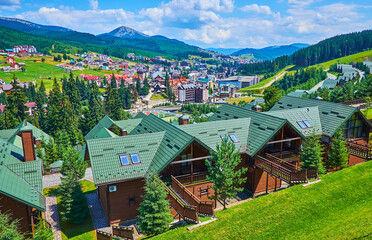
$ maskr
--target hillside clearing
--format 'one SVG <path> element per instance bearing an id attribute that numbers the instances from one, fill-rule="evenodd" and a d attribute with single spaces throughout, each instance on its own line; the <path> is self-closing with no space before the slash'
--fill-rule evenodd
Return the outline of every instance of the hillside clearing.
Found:
<path id="1" fill-rule="evenodd" d="M 190 232 L 184 226 L 157 236 L 152 239 L 348 239 L 363 238 L 372 235 L 372 162 L 366 162 L 322 177 L 322 181 L 307 187 L 300 185 L 294 186 L 284 190 L 254 199 L 237 206 L 215 213 L 218 220 L 214 222 Z"/>
<path id="2" fill-rule="evenodd" d="M 372 50 L 368 50 L 368 51 L 361 52 L 343 57 L 318 64 L 314 65 L 312 65 L 317 67 L 319 66 L 323 68 L 324 69 L 329 69 L 330 66 L 334 64 L 340 63 L 341 64 L 348 64 L 351 62 L 361 62 L 366 60 L 368 57 L 370 62 L 372 59 Z"/>

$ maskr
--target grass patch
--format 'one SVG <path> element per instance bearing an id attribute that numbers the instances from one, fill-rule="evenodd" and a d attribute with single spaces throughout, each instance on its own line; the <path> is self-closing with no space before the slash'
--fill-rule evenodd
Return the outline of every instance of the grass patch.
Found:
<path id="1" fill-rule="evenodd" d="M 372 110 L 369 110 L 367 115 L 367 110 L 362 110 L 362 112 L 366 117 L 368 119 L 372 119 Z"/>
<path id="2" fill-rule="evenodd" d="M 63 221 L 61 217 L 59 216 L 60 223 L 61 227 L 62 239 L 83 240 L 87 240 L 96 239 L 96 236 L 92 220 L 89 213 L 87 219 L 82 223 L 78 225 L 68 222 Z M 61 198 L 60 195 L 59 187 L 52 187 L 43 189 L 44 196 L 48 196 L 55 195 L 57 196 L 58 212 L 59 212 L 61 208 L 60 203 Z M 82 190 L 85 194 L 93 193 L 96 189 L 93 183 L 87 180 L 81 180 L 80 183 Z"/>
<path id="3" fill-rule="evenodd" d="M 163 94 L 159 94 L 153 95 L 151 96 L 151 100 L 167 100 L 167 98 L 168 98 L 166 94 L 162 93 Z"/>
<path id="4" fill-rule="evenodd" d="M 255 97 L 251 97 L 247 96 L 246 97 L 236 98 L 230 98 L 226 100 L 229 104 L 237 103 L 237 104 L 242 101 L 244 101 L 248 103 L 255 99 Z"/>
<path id="5" fill-rule="evenodd" d="M 306 187 L 299 185 L 274 193 L 266 195 L 216 213 L 218 220 L 189 232 L 185 227 L 172 230 L 154 237 L 154 239 L 356 239 L 371 236 L 372 232 L 371 222 L 372 218 L 372 160 L 340 171 L 322 176 L 322 181 Z"/>
<path id="6" fill-rule="evenodd" d="M 357 63 L 356 62 L 366 61 L 365 60 L 367 57 L 372 58 L 372 50 L 368 50 L 368 51 L 361 52 L 343 57 L 341 58 L 335 59 L 322 63 L 314 65 L 315 66 L 320 66 L 324 69 L 329 69 L 330 66 L 334 64 L 340 63 L 341 64 L 348 64 L 353 61 L 353 62 Z"/>
<path id="7" fill-rule="evenodd" d="M 212 219 L 211 217 L 202 215 L 199 215 L 198 217 L 200 222 L 205 222 Z"/>
<path id="8" fill-rule="evenodd" d="M 289 65 L 284 68 L 275 75 L 271 77 L 261 81 L 255 85 L 240 89 L 238 92 L 248 92 L 257 90 L 261 90 L 262 91 L 264 89 L 258 89 L 260 88 L 264 87 L 267 84 L 271 81 L 276 77 L 278 76 L 288 69 L 292 67 L 293 67 L 293 65 Z"/>

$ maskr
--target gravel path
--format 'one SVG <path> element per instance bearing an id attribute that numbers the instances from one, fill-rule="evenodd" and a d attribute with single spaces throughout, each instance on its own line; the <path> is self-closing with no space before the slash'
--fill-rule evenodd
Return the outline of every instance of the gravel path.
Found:
<path id="1" fill-rule="evenodd" d="M 59 178 L 63 175 L 60 173 L 56 173 L 52 174 L 43 176 L 43 188 L 46 188 L 53 187 L 61 185 L 61 179 Z M 85 175 L 85 177 L 81 180 L 88 180 L 92 182 L 93 182 L 93 177 L 91 168 L 87 168 Z"/>
<path id="2" fill-rule="evenodd" d="M 44 199 L 46 199 L 46 212 L 45 210 L 46 221 L 51 224 L 54 234 L 54 239 L 57 240 L 62 240 L 61 232 L 60 227 L 58 215 L 57 204 L 57 200 L 55 195 L 51 196 L 48 196 Z"/>
<path id="3" fill-rule="evenodd" d="M 92 219 L 95 230 L 100 230 L 108 233 L 112 233 L 112 229 L 109 224 L 108 219 L 100 202 L 98 198 L 98 194 L 96 193 L 86 194 L 88 205 Z"/>

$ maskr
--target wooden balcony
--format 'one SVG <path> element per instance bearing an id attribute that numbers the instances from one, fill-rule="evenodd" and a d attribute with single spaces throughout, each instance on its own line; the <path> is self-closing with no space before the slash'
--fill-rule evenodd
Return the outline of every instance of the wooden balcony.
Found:
<path id="1" fill-rule="evenodd" d="M 302 170 L 295 165 L 285 161 L 281 159 L 270 154 L 266 154 L 265 156 L 257 156 L 255 160 L 255 165 L 264 171 L 288 183 L 289 184 L 293 184 L 304 183 L 308 182 L 308 178 L 318 178 L 317 169 Z"/>
<path id="2" fill-rule="evenodd" d="M 202 171 L 204 172 L 197 172 L 189 174 L 181 175 L 175 177 L 181 184 L 186 185 L 195 184 L 200 183 L 207 182 L 207 181 L 206 177 L 208 173 L 207 171 Z"/>
<path id="3" fill-rule="evenodd" d="M 372 145 L 367 144 L 360 141 L 354 140 L 350 141 L 348 141 L 347 144 L 349 154 L 365 159 L 367 161 L 372 159 Z"/>

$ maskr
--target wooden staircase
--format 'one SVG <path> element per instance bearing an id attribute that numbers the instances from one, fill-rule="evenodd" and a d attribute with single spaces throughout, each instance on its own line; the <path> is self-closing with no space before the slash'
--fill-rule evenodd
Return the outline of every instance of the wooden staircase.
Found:
<path id="1" fill-rule="evenodd" d="M 257 156 L 255 160 L 255 166 L 272 175 L 289 184 L 293 184 L 306 183 L 308 182 L 308 178 L 318 178 L 317 169 L 307 169 L 305 170 L 301 169 L 295 165 L 284 161 L 281 159 L 270 154 L 266 154 L 265 156 Z"/>
<path id="2" fill-rule="evenodd" d="M 370 145 L 362 143 L 355 141 L 348 141 L 347 144 L 349 154 L 365 159 L 367 161 L 372 160 L 372 145 Z"/>

